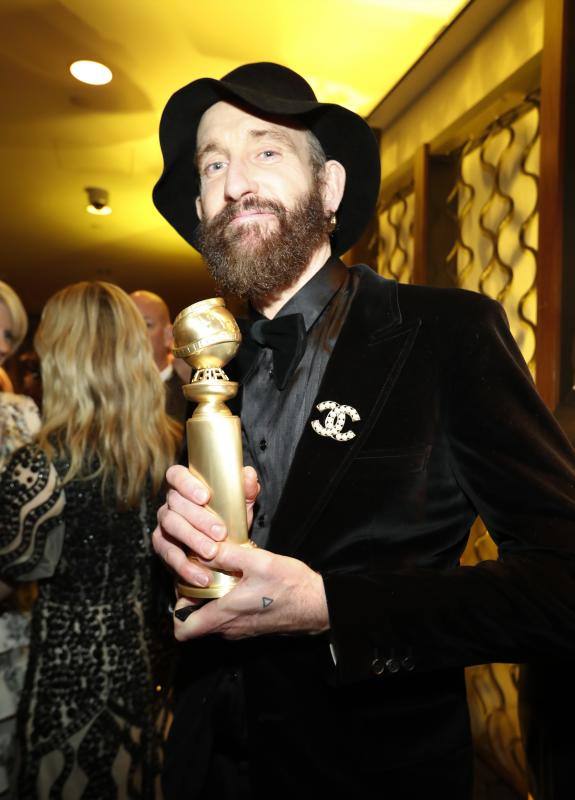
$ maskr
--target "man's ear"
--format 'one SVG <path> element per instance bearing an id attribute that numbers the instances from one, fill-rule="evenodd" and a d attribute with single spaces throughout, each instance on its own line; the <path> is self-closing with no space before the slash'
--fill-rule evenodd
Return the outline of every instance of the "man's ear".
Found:
<path id="1" fill-rule="evenodd" d="M 164 327 L 164 337 L 163 335 L 164 344 L 170 351 L 173 347 L 174 343 L 173 332 L 173 328 L 171 324 L 169 324 Z"/>
<path id="2" fill-rule="evenodd" d="M 324 179 L 322 191 L 324 207 L 327 212 L 336 212 L 341 202 L 344 192 L 346 180 L 346 170 L 340 162 L 333 160 L 328 160 L 324 167 Z"/>
<path id="3" fill-rule="evenodd" d="M 196 212 L 199 219 L 201 221 L 203 217 L 203 210 L 200 196 L 199 195 L 195 198 L 195 202 Z"/>

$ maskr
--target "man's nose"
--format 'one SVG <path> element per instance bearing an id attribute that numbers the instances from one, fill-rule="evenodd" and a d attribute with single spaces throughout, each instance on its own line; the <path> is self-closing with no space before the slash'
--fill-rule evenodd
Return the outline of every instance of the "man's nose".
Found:
<path id="1" fill-rule="evenodd" d="M 225 190 L 226 201 L 236 201 L 247 195 L 257 194 L 258 188 L 257 182 L 254 177 L 248 165 L 240 160 L 230 162 L 226 173 Z"/>

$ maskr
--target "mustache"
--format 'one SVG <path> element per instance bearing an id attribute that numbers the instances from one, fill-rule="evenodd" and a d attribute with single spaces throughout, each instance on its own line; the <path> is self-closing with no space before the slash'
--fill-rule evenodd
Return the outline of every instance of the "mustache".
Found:
<path id="1" fill-rule="evenodd" d="M 253 211 L 264 213 L 273 213 L 280 218 L 286 214 L 286 208 L 280 202 L 255 197 L 251 197 L 231 203 L 224 207 L 209 223 L 210 227 L 222 230 L 236 217 L 244 212 Z"/>

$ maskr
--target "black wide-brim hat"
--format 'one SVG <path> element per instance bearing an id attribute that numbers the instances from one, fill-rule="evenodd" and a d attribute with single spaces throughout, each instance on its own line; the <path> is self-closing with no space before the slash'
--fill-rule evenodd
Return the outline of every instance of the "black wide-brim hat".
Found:
<path id="1" fill-rule="evenodd" d="M 164 170 L 153 191 L 153 200 L 158 210 L 185 240 L 198 249 L 197 232 L 199 221 L 195 206 L 195 199 L 199 193 L 199 180 L 195 163 L 196 138 L 198 125 L 204 112 L 218 101 L 226 101 L 239 104 L 251 113 L 297 119 L 300 124 L 313 132 L 322 145 L 327 158 L 339 161 L 346 170 L 345 192 L 337 214 L 337 226 L 331 237 L 332 251 L 338 255 L 344 253 L 357 241 L 375 210 L 380 184 L 380 162 L 378 146 L 372 130 L 360 116 L 340 105 L 318 102 L 312 89 L 302 77 L 290 69 L 274 63 L 262 62 L 240 66 L 219 80 L 208 78 L 196 79 L 173 94 L 164 109 L 160 124 L 160 142 L 164 160 Z"/>

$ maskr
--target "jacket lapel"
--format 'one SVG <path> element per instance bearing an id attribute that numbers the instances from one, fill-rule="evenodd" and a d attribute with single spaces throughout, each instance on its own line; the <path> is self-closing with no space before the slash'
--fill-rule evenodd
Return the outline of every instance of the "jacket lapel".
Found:
<path id="1" fill-rule="evenodd" d="M 305 536 L 329 501 L 351 461 L 362 447 L 382 410 L 411 349 L 419 328 L 419 322 L 403 325 L 397 299 L 396 282 L 384 280 L 367 267 L 361 266 L 359 286 L 329 362 L 310 416 L 304 427 L 270 531 L 268 548 L 276 553 L 291 552 Z M 361 418 L 355 422 L 347 415 L 344 431 L 352 430 L 356 436 L 344 442 L 319 435 L 310 424 L 314 420 L 325 423 L 326 411 L 321 412 L 315 407 L 324 400 L 353 407 Z"/>

